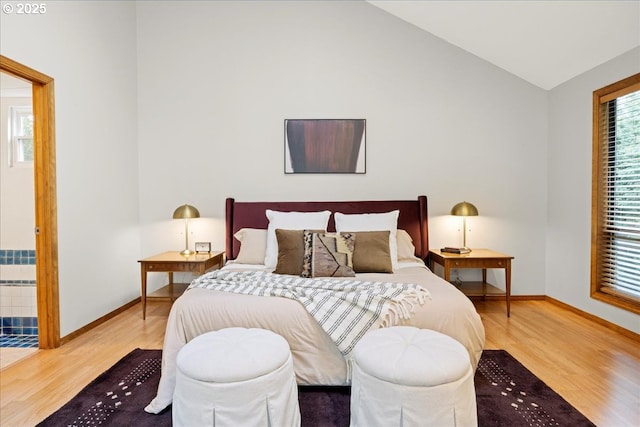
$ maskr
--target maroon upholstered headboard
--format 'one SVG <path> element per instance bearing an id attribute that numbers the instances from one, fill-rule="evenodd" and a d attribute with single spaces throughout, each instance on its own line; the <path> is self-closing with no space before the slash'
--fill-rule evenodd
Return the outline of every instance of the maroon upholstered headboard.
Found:
<path id="1" fill-rule="evenodd" d="M 398 228 L 406 230 L 411 236 L 416 249 L 416 256 L 426 260 L 429 248 L 428 241 L 427 196 L 421 195 L 415 200 L 356 201 L 334 201 L 322 202 L 318 201 L 306 202 L 237 202 L 232 198 L 226 198 L 226 253 L 227 259 L 235 259 L 241 244 L 232 236 L 242 228 L 250 228 L 267 229 L 268 223 L 265 210 L 309 212 L 326 210 L 348 214 L 365 213 L 381 213 L 399 209 Z M 334 219 L 332 214 L 329 221 L 328 230 L 335 231 Z"/>

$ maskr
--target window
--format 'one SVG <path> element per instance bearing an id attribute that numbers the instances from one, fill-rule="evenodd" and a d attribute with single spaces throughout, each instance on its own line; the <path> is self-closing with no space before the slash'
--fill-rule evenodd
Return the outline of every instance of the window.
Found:
<path id="1" fill-rule="evenodd" d="M 33 140 L 33 115 L 31 106 L 14 106 L 10 108 L 11 119 L 10 117 L 10 154 L 9 159 L 11 167 L 22 166 L 32 166 L 34 149 Z"/>
<path id="2" fill-rule="evenodd" d="M 640 314 L 640 73 L 628 78 L 593 92 L 593 103 L 593 159 L 591 293 L 592 297 Z"/>

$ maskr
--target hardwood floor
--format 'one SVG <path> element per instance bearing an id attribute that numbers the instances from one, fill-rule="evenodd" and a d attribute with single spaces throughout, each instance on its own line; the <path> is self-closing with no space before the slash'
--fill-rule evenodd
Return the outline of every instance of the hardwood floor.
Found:
<path id="1" fill-rule="evenodd" d="M 142 320 L 141 304 L 137 304 L 110 320 L 56 349 L 50 350 L 42 350 L 0 371 L 0 426 L 21 427 L 33 426 L 45 418 L 69 400 L 91 381 L 132 350 L 136 348 L 158 349 L 162 347 L 165 325 L 170 306 L 169 302 L 154 302 L 147 305 L 147 320 Z"/>
<path id="2" fill-rule="evenodd" d="M 605 427 L 640 426 L 640 342 L 587 319 L 575 313 L 546 301 L 512 301 L 511 317 L 506 319 L 504 304 L 494 302 L 475 302 L 485 326 L 486 341 L 485 349 L 505 349 L 531 371 L 597 425 Z"/>
<path id="3" fill-rule="evenodd" d="M 552 388 L 599 426 L 607 427 L 640 426 L 640 343 L 563 308 L 545 301 L 512 301 L 511 319 L 506 317 L 504 303 L 495 300 L 475 303 L 486 327 L 486 349 L 505 349 Z M 141 319 L 141 305 L 136 305 L 112 319 L 55 350 L 41 350 L 0 372 L 0 426 L 18 427 L 35 425 L 70 399 L 88 383 L 134 348 L 161 348 L 169 303 L 157 301 L 148 303 L 146 322 Z"/>

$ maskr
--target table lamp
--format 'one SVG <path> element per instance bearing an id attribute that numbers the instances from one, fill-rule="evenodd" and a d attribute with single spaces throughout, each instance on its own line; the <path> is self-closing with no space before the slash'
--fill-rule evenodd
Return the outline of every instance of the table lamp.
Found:
<path id="1" fill-rule="evenodd" d="M 469 253 L 472 250 L 466 246 L 466 216 L 477 216 L 478 212 L 477 208 L 472 204 L 468 202 L 464 201 L 455 205 L 451 210 L 451 215 L 463 217 L 463 246 L 461 250 Z"/>
<path id="2" fill-rule="evenodd" d="M 185 219 L 185 248 L 180 254 L 184 256 L 189 256 L 195 252 L 189 250 L 188 239 L 188 223 L 189 219 L 194 218 L 199 218 L 200 216 L 199 211 L 193 206 L 185 204 L 176 209 L 173 214 L 173 219 Z"/>

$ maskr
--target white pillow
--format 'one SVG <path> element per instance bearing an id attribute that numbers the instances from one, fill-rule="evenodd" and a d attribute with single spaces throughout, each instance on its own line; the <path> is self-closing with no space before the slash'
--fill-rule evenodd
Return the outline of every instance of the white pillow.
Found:
<path id="1" fill-rule="evenodd" d="M 242 228 L 234 234 L 234 237 L 241 242 L 240 249 L 235 261 L 236 263 L 247 264 L 263 264 L 266 252 L 267 230 L 265 229 Z"/>
<path id="2" fill-rule="evenodd" d="M 275 211 L 267 209 L 265 214 L 269 220 L 267 232 L 266 252 L 265 254 L 264 263 L 267 268 L 275 268 L 277 264 L 278 252 L 278 245 L 275 233 L 275 229 L 300 230 L 308 229 L 317 230 L 326 230 L 331 212 L 332 211 L 308 212 L 285 212 Z"/>
<path id="3" fill-rule="evenodd" d="M 412 239 L 410 235 L 407 231 L 402 229 L 397 229 L 398 261 L 415 261 L 421 259 L 415 256 L 415 247 Z"/>
<path id="4" fill-rule="evenodd" d="M 393 270 L 397 270 L 398 264 L 397 226 L 399 210 L 395 210 L 390 212 L 384 213 L 350 214 L 344 214 L 337 212 L 334 214 L 336 229 L 337 232 L 377 231 L 390 231 L 389 236 L 389 243 L 391 258 L 391 262 Z M 357 245 L 357 236 L 356 238 L 356 247 Z"/>

